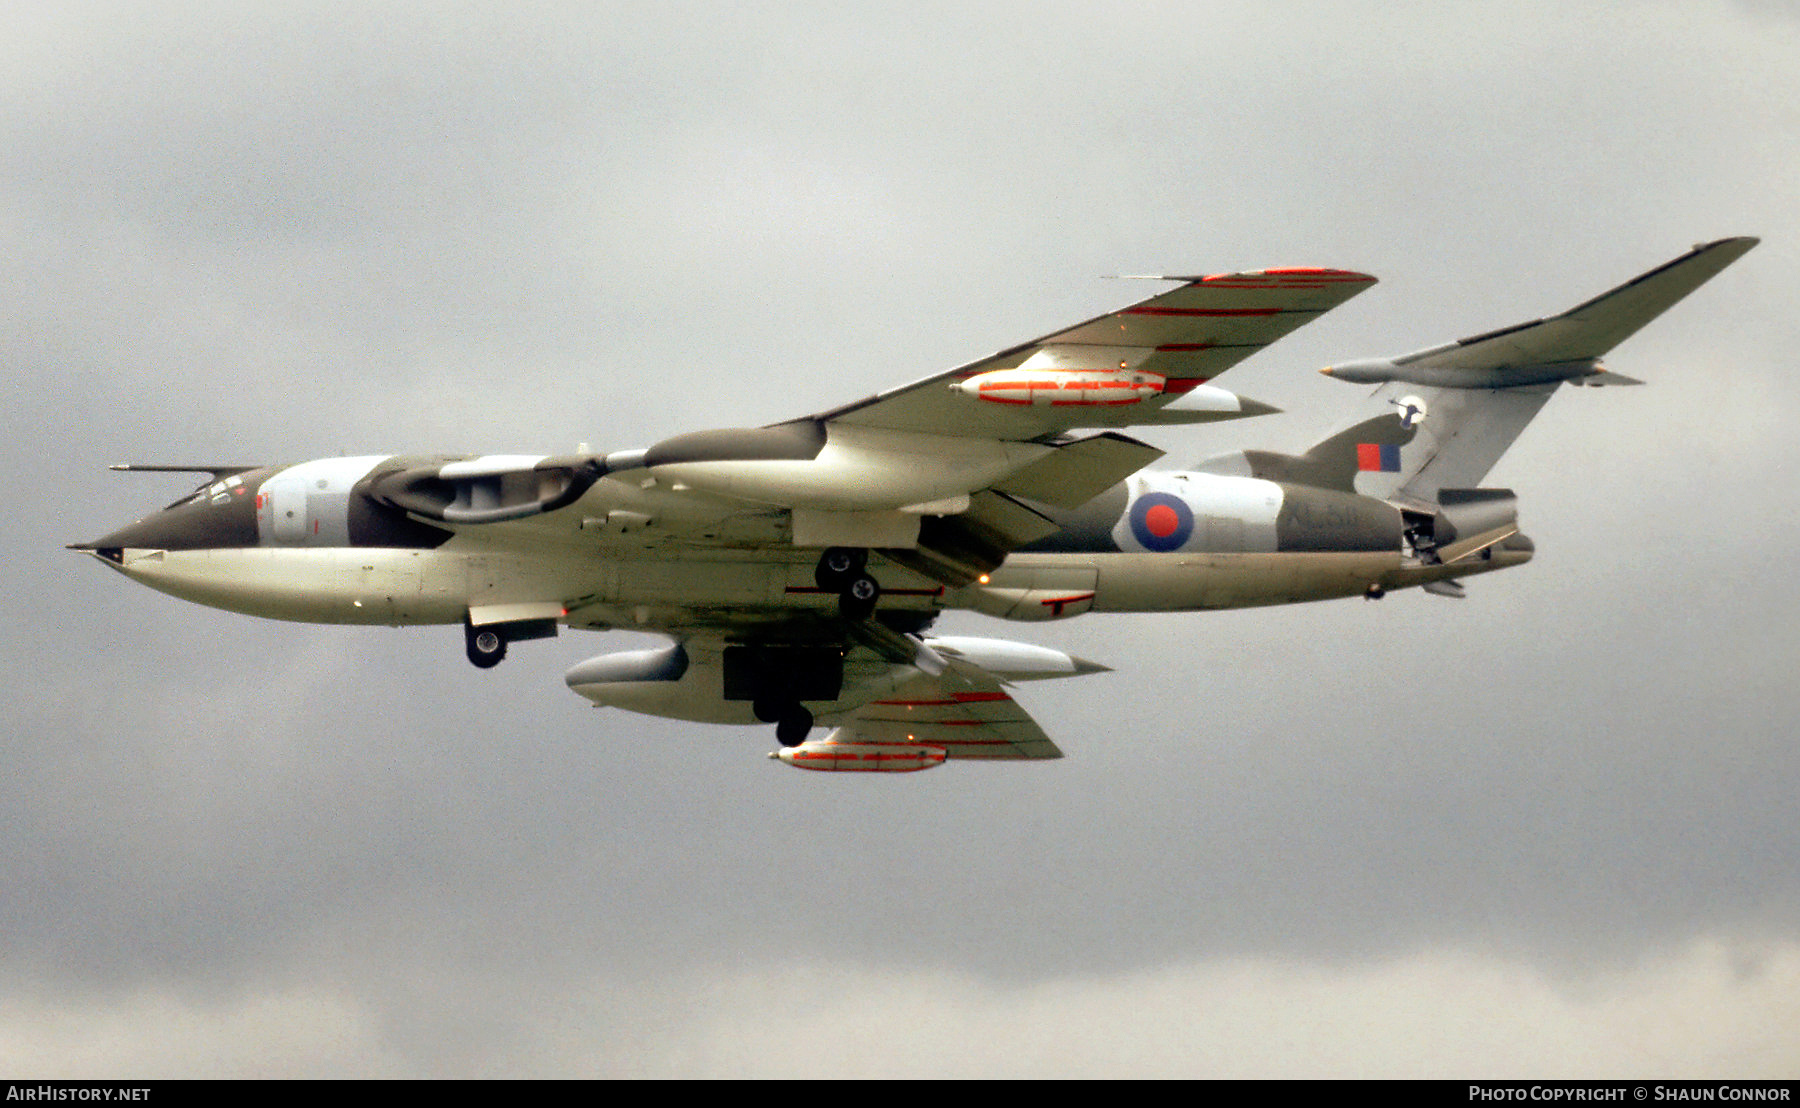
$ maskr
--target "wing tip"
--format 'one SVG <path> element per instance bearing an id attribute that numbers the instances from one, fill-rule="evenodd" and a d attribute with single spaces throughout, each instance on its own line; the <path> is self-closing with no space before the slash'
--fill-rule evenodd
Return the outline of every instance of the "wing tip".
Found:
<path id="1" fill-rule="evenodd" d="M 1105 279 L 1132 280 L 1149 280 L 1199 284 L 1225 285 L 1232 282 L 1253 283 L 1257 286 L 1274 289 L 1312 286 L 1316 284 L 1371 284 L 1379 282 L 1375 276 L 1361 272 L 1327 267 L 1273 267 L 1257 270 L 1224 272 L 1202 275 L 1164 274 L 1122 274 L 1106 275 Z"/>
<path id="2" fill-rule="evenodd" d="M 1319 287 L 1327 285 L 1371 285 L 1379 281 L 1375 276 L 1361 272 L 1327 267 L 1273 267 L 1257 270 L 1219 273 L 1196 277 L 1168 278 L 1174 280 L 1228 287 L 1234 284 L 1252 285 L 1274 289 Z"/>
<path id="3" fill-rule="evenodd" d="M 1731 264 L 1761 243 L 1759 236 L 1735 236 L 1697 245 L 1694 254 L 1717 252 L 1726 255 L 1726 265 Z"/>

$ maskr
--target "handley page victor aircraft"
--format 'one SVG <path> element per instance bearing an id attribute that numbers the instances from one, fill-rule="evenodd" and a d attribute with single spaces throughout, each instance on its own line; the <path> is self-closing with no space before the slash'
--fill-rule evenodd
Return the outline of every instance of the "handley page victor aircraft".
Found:
<path id="1" fill-rule="evenodd" d="M 1176 278 L 1175 289 L 992 356 L 858 402 L 767 427 L 687 433 L 642 450 L 560 456 L 335 457 L 293 465 L 121 466 L 117 468 L 210 473 L 210 482 L 162 511 L 79 548 L 147 586 L 199 603 L 263 617 L 327 623 L 462 624 L 469 660 L 483 668 L 500 662 L 510 642 L 553 636 L 559 627 L 658 631 L 667 647 L 601 655 L 568 670 L 566 684 L 597 704 L 699 722 L 775 724 L 782 762 L 812 769 L 905 771 L 963 759 L 1049 759 L 1061 753 L 1006 689 L 1014 683 L 1094 672 L 1105 668 L 1042 646 L 925 633 L 940 611 L 959 608 L 1022 621 L 1066 619 L 1092 611 L 1180 611 L 1367 596 L 1409 586 L 1459 598 L 1462 578 L 1528 562 L 1513 492 L 1479 483 L 1558 387 L 1639 383 L 1601 368 L 1597 359 L 1755 246 L 1756 238 L 1713 241 L 1565 313 L 1389 359 L 1346 362 L 1321 372 L 1377 389 L 1366 415 L 1297 456 L 1251 449 L 1212 459 L 1191 473 L 1145 470 L 1162 452 L 1116 429 L 1204 423 L 1274 411 L 1210 383 L 1232 365 L 1374 284 L 1364 274 L 1312 267 Z"/>

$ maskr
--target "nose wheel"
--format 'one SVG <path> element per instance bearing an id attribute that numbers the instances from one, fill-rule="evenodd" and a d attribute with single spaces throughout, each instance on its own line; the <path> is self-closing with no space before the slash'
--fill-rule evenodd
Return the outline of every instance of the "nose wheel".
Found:
<path id="1" fill-rule="evenodd" d="M 507 645 L 506 638 L 496 627 L 476 627 L 465 622 L 465 635 L 467 656 L 472 664 L 481 669 L 492 668 L 505 658 Z"/>
<path id="2" fill-rule="evenodd" d="M 854 548 L 832 547 L 823 552 L 815 570 L 815 581 L 822 590 L 837 592 L 839 599 L 840 614 L 847 620 L 860 621 L 868 618 L 873 614 L 881 593 L 880 586 L 866 571 L 868 551 Z"/>

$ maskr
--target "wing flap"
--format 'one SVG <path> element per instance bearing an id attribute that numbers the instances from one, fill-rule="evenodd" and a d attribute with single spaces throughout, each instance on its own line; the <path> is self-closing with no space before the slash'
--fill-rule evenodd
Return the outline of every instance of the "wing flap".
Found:
<path id="1" fill-rule="evenodd" d="M 916 546 L 905 549 L 883 549 L 883 554 L 889 559 L 951 587 L 960 587 L 997 568 L 1012 550 L 1056 533 L 1061 527 L 1047 517 L 1001 493 L 989 489 L 972 496 L 969 510 L 958 515 L 923 518 Z"/>
<path id="2" fill-rule="evenodd" d="M 993 486 L 999 492 L 1065 508 L 1076 508 L 1163 456 L 1163 451 L 1128 437 L 1108 432 L 1065 445 Z"/>
<path id="3" fill-rule="evenodd" d="M 1045 760 L 1064 756 L 1051 739 L 991 674 L 965 663 L 954 662 L 938 677 L 923 673 L 902 685 L 894 696 L 867 704 L 831 733 L 826 741 L 836 743 L 907 743 L 943 748 L 949 758 L 975 760 Z"/>

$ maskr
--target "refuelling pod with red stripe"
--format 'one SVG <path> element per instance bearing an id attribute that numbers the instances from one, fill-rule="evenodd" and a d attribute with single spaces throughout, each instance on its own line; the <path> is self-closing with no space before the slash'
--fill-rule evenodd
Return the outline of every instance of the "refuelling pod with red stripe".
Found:
<path id="1" fill-rule="evenodd" d="M 969 397 L 990 402 L 1017 405 L 1082 406 L 1117 406 L 1137 404 L 1164 393 L 1166 381 L 1161 374 L 1124 370 L 1066 369 L 1022 367 L 984 373 L 950 384 L 951 389 Z"/>
<path id="2" fill-rule="evenodd" d="M 828 740 L 806 742 L 771 753 L 770 757 L 797 768 L 822 771 L 851 772 L 914 772 L 939 766 L 946 760 L 946 749 L 920 743 L 882 742 L 841 743 Z"/>

